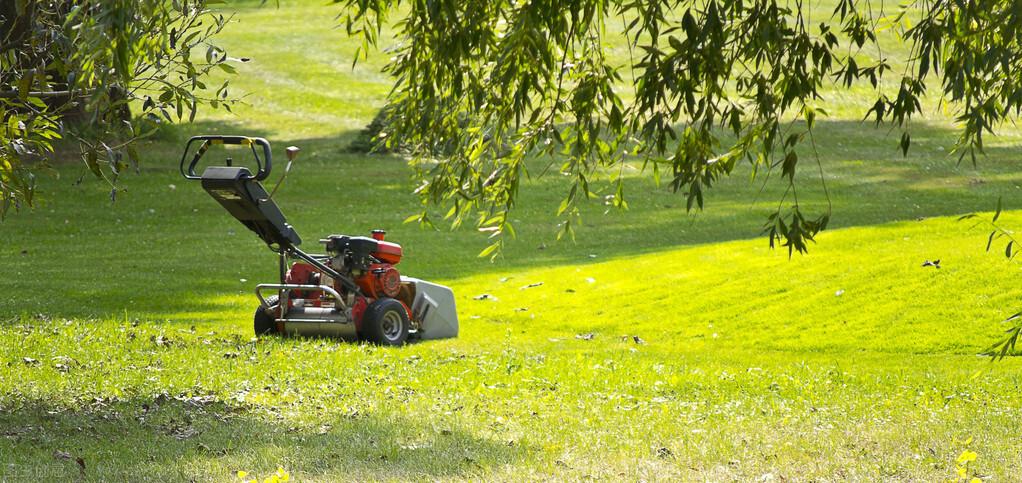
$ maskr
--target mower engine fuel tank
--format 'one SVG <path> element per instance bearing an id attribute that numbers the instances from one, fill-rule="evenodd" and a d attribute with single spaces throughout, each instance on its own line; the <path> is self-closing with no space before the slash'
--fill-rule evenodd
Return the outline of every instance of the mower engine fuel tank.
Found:
<path id="1" fill-rule="evenodd" d="M 398 244 L 378 239 L 359 236 L 337 235 L 332 235 L 319 241 L 325 244 L 326 251 L 331 254 L 349 253 L 359 268 L 365 268 L 369 265 L 367 256 L 371 256 L 385 263 L 394 264 L 399 263 L 403 255 L 402 247 Z"/>
<path id="2" fill-rule="evenodd" d="M 421 339 L 425 340 L 457 337 L 459 328 L 454 296 L 452 291 L 449 287 L 410 277 L 401 276 L 402 283 L 409 283 L 413 285 L 415 294 L 411 308 L 414 318 L 420 321 L 419 335 Z"/>

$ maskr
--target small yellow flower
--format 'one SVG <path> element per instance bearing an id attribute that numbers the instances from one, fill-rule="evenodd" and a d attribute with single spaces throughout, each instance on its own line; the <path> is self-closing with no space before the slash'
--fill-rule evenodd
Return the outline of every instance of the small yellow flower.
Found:
<path id="1" fill-rule="evenodd" d="M 977 453 L 970 450 L 966 450 L 961 453 L 962 454 L 958 457 L 957 462 L 961 464 L 966 464 L 970 462 L 975 461 L 977 457 Z"/>
<path id="2" fill-rule="evenodd" d="M 245 471 L 240 471 L 240 469 L 237 473 L 237 478 L 242 479 L 243 479 L 249 474 Z"/>

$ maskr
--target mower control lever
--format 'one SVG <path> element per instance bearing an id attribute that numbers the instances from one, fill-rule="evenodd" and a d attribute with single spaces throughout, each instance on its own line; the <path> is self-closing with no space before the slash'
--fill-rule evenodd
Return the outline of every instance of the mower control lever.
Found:
<path id="1" fill-rule="evenodd" d="M 197 180 L 202 178 L 195 173 L 195 167 L 210 145 L 220 144 L 229 145 L 250 145 L 258 169 L 253 178 L 260 181 L 268 177 L 272 168 L 270 143 L 263 138 L 232 135 L 202 135 L 191 137 L 186 145 L 180 164 L 180 171 L 185 178 Z M 185 164 L 193 143 L 199 141 L 203 142 L 195 152 L 186 169 Z M 263 156 L 261 161 L 256 148 L 257 144 L 262 148 Z"/>
<path id="2" fill-rule="evenodd" d="M 288 175 L 292 167 L 294 161 L 297 157 L 301 149 L 296 146 L 290 146 L 286 148 L 286 156 L 288 160 L 287 164 L 285 165 L 284 172 L 270 193 L 269 197 L 272 199 L 278 189 Z"/>

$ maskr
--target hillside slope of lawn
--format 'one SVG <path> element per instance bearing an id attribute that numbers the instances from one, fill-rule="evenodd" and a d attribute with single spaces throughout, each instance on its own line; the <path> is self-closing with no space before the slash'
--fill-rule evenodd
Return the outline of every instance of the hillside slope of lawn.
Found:
<path id="1" fill-rule="evenodd" d="M 997 321 L 1019 309 L 1021 268 L 984 249 L 986 230 L 955 219 L 962 213 L 989 210 L 1004 196 L 1003 225 L 1022 228 L 1017 133 L 1003 132 L 976 169 L 946 156 L 955 134 L 939 117 L 912 128 L 917 144 L 905 159 L 896 149 L 899 134 L 840 118 L 818 123 L 817 142 L 836 216 L 806 257 L 770 249 L 758 229 L 779 198 L 776 185 L 748 182 L 747 171 L 723 182 L 708 196 L 706 212 L 686 214 L 683 198 L 657 186 L 636 167 L 627 173 L 630 211 L 617 211 L 597 199 L 588 205 L 577 242 L 557 242 L 555 210 L 563 191 L 556 174 L 530 181 L 516 213 L 518 237 L 494 263 L 475 256 L 488 242 L 473 230 L 431 231 L 401 222 L 419 207 L 408 167 L 397 157 L 346 154 L 345 147 L 382 103 L 389 81 L 375 71 L 382 57 L 351 71 L 352 44 L 333 28 L 333 6 L 282 3 L 280 9 L 244 7 L 224 39 L 233 55 L 252 57 L 232 82 L 249 103 L 236 112 L 163 131 L 146 145 L 142 174 L 124 176 L 126 191 L 111 206 L 106 187 L 67 163 L 39 180 L 46 199 L 0 226 L 0 479 L 235 480 L 239 469 L 261 478 L 283 467 L 297 480 L 483 479 L 830 480 L 937 480 L 954 478 L 957 468 L 991 481 L 1015 480 L 1022 471 L 1022 366 L 1014 356 L 995 364 L 978 355 L 1005 327 Z M 333 341 L 251 337 L 252 286 L 275 277 L 274 255 L 192 183 L 180 179 L 176 164 L 184 138 L 204 131 L 268 136 L 279 155 L 289 143 L 303 147 L 302 156 L 276 198 L 312 251 L 319 235 L 383 228 L 407 249 L 401 273 L 447 283 L 457 292 L 461 337 L 389 349 Z M 826 202 L 810 165 L 805 166 L 803 202 L 823 210 Z M 940 258 L 940 269 L 921 265 Z"/>

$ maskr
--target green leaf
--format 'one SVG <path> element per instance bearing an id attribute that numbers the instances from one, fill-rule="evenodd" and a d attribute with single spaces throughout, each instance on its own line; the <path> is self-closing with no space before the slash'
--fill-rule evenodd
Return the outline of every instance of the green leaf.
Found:
<path id="1" fill-rule="evenodd" d="M 784 158 L 782 166 L 782 176 L 786 177 L 790 180 L 794 180 L 796 172 L 796 168 L 798 161 L 798 156 L 795 151 L 788 151 Z"/>
<path id="2" fill-rule="evenodd" d="M 127 153 L 129 160 L 137 174 L 140 172 L 141 159 L 133 142 L 127 145 L 125 149 Z"/>
<path id="3" fill-rule="evenodd" d="M 25 75 L 18 80 L 18 98 L 22 100 L 27 100 L 29 96 L 30 90 L 32 85 L 33 77 L 29 75 Z"/>
<path id="4" fill-rule="evenodd" d="M 478 255 L 478 257 L 483 258 L 488 256 L 495 255 L 500 246 L 501 242 L 499 240 L 484 248 Z"/>
<path id="5" fill-rule="evenodd" d="M 90 171 L 98 178 L 102 178 L 102 174 L 98 162 L 98 156 L 96 152 L 90 149 L 85 155 L 83 160 Z"/>
<path id="6" fill-rule="evenodd" d="M 504 232 L 508 234 L 512 239 L 517 239 L 517 235 L 512 223 L 506 223 L 503 228 L 504 228 Z"/>
<path id="7" fill-rule="evenodd" d="M 993 215 L 992 222 L 996 222 L 1000 216 L 1002 211 L 1002 198 L 1000 197 L 999 196 L 996 207 L 995 214 Z"/>
<path id="8" fill-rule="evenodd" d="M 129 52 L 130 47 L 127 39 L 118 39 L 115 43 L 115 51 L 114 66 L 118 73 L 120 78 L 126 81 L 130 81 L 132 77 L 132 71 L 130 67 Z"/>

